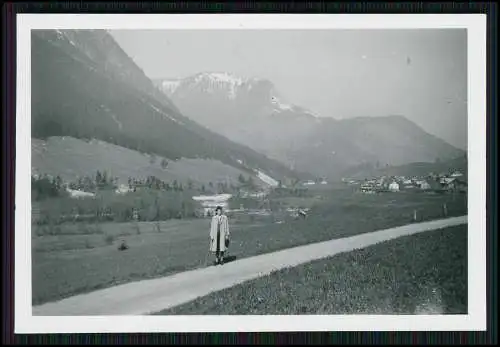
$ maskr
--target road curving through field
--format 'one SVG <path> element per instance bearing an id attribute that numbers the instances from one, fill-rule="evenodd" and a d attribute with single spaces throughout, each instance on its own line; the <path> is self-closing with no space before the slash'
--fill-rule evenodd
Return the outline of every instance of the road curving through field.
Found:
<path id="1" fill-rule="evenodd" d="M 33 307 L 32 315 L 36 316 L 121 315 L 143 315 L 153 313 L 179 305 L 209 294 L 268 274 L 274 271 L 361 248 L 400 237 L 467 223 L 467 216 L 456 217 L 413 224 L 322 242 L 301 246 L 233 261 L 222 266 L 214 266 L 188 271 L 157 279 L 142 280 L 71 297 L 66 299 Z"/>

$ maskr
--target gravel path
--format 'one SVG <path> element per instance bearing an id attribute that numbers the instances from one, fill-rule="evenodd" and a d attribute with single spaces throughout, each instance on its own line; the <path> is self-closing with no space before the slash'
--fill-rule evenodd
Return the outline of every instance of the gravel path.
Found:
<path id="1" fill-rule="evenodd" d="M 71 297 L 57 302 L 48 303 L 33 307 L 33 315 L 38 316 L 113 315 L 141 315 L 153 313 L 185 303 L 204 295 L 233 286 L 240 283 L 266 275 L 273 271 L 295 266 L 315 260 L 366 247 L 374 244 L 403 236 L 467 223 L 467 216 L 450 218 L 414 224 L 362 234 L 354 236 L 301 246 L 234 261 L 221 266 L 215 266 L 184 272 L 161 278 L 138 281 Z"/>

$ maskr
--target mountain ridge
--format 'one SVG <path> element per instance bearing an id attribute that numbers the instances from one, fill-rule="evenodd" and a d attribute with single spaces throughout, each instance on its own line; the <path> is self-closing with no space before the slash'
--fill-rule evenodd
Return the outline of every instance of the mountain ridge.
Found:
<path id="1" fill-rule="evenodd" d="M 289 166 L 294 169 L 310 171 L 317 175 L 338 178 L 345 170 L 367 162 L 401 165 L 412 162 L 433 162 L 437 158 L 448 160 L 462 155 L 464 151 L 454 147 L 437 137 L 428 133 L 415 123 L 401 115 L 391 115 L 376 117 L 363 117 L 336 119 L 331 117 L 318 117 L 304 108 L 283 100 L 272 82 L 261 78 L 241 78 L 229 73 L 220 78 L 219 73 L 204 72 L 189 76 L 183 79 L 154 79 L 154 84 L 161 90 L 166 93 L 186 116 L 223 135 L 234 141 L 239 142 Z M 229 92 L 225 82 L 236 87 Z M 248 80 L 253 84 L 252 88 L 245 87 Z M 217 80 L 221 83 L 211 82 Z"/>

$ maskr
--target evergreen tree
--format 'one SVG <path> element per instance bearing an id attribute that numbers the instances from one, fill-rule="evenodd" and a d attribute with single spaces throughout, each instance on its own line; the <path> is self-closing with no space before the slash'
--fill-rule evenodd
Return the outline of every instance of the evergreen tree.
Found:
<path id="1" fill-rule="evenodd" d="M 238 179 L 239 183 L 244 184 L 246 182 L 244 177 L 243 174 L 240 173 L 238 177 Z"/>
<path id="2" fill-rule="evenodd" d="M 106 187 L 108 184 L 108 175 L 106 171 L 103 171 L 101 178 L 100 186 L 102 187 Z"/>
<path id="3" fill-rule="evenodd" d="M 161 162 L 161 166 L 164 170 L 165 169 L 168 167 L 168 162 L 164 157 Z"/>
<path id="4" fill-rule="evenodd" d="M 98 169 L 95 177 L 95 185 L 98 186 L 101 184 L 102 176 L 101 172 Z"/>

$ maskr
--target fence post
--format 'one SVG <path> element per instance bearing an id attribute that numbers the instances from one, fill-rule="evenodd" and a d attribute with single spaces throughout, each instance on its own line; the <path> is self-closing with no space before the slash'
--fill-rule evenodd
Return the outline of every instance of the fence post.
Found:
<path id="1" fill-rule="evenodd" d="M 443 205 L 443 213 L 446 218 L 448 215 L 447 205 L 445 202 Z"/>
<path id="2" fill-rule="evenodd" d="M 413 221 L 416 222 L 417 220 L 417 212 L 415 208 L 413 216 Z"/>

